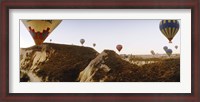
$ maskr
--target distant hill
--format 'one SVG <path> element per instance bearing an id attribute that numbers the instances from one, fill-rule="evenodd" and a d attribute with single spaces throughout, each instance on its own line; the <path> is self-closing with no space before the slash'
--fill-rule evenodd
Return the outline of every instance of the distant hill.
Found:
<path id="1" fill-rule="evenodd" d="M 99 54 L 99 53 L 92 48 L 88 47 L 71 45 L 57 44 L 49 43 L 45 43 L 39 46 L 34 46 L 27 48 L 20 48 L 20 81 L 23 82 L 29 81 L 34 82 L 80 82 L 78 81 L 85 82 L 180 82 L 180 57 L 174 58 L 158 59 L 154 62 L 145 64 L 139 66 L 129 61 L 125 60 L 119 55 L 115 52 L 111 50 L 105 50 Z"/>
<path id="2" fill-rule="evenodd" d="M 141 55 L 127 54 L 120 54 L 121 57 L 125 59 L 127 59 L 131 57 L 140 58 L 144 59 L 157 58 L 168 59 L 169 57 L 167 54 L 157 54 L 153 55 L 149 54 L 150 55 L 146 54 L 148 55 Z M 171 58 L 176 58 L 174 59 L 179 58 L 180 58 L 180 54 L 172 54 L 170 57 Z"/>

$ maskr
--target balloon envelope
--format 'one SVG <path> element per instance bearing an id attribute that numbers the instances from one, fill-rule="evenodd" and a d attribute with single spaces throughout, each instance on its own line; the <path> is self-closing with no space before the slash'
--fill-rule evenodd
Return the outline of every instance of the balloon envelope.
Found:
<path id="1" fill-rule="evenodd" d="M 177 49 L 178 47 L 176 44 L 175 48 Z"/>
<path id="2" fill-rule="evenodd" d="M 80 39 L 80 43 L 83 45 L 85 41 L 84 39 Z"/>
<path id="3" fill-rule="evenodd" d="M 169 41 L 171 44 L 172 42 L 171 41 L 174 37 L 178 31 L 179 29 L 179 22 L 176 20 L 163 20 L 161 21 L 159 26 L 160 30 Z"/>
<path id="4" fill-rule="evenodd" d="M 93 43 L 93 47 L 97 46 L 95 45 L 97 44 Z"/>
<path id="5" fill-rule="evenodd" d="M 173 51 L 171 49 L 167 49 L 166 52 L 168 56 L 172 56 L 171 55 Z"/>
<path id="6" fill-rule="evenodd" d="M 163 47 L 164 51 L 165 51 L 169 48 L 166 46 Z"/>
<path id="7" fill-rule="evenodd" d="M 41 45 L 51 32 L 60 24 L 62 20 L 22 20 L 23 23 L 30 33 L 36 45 Z"/>
<path id="8" fill-rule="evenodd" d="M 151 54 L 154 55 L 155 55 L 155 53 L 152 49 L 151 51 Z"/>
<path id="9" fill-rule="evenodd" d="M 122 44 L 121 46 L 120 44 L 116 46 L 116 49 L 120 52 L 123 47 L 122 48 Z"/>

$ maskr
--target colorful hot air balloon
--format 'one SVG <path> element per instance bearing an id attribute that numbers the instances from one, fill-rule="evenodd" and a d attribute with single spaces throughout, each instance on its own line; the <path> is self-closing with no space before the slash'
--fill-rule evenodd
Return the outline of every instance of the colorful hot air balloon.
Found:
<path id="1" fill-rule="evenodd" d="M 169 57 L 170 55 L 171 57 L 172 51 L 171 49 L 167 49 L 166 52 L 166 53 Z"/>
<path id="2" fill-rule="evenodd" d="M 93 47 L 97 46 L 95 45 L 97 44 L 93 43 Z"/>
<path id="3" fill-rule="evenodd" d="M 169 48 L 166 46 L 163 47 L 164 51 L 165 51 Z"/>
<path id="4" fill-rule="evenodd" d="M 176 44 L 175 48 L 177 49 L 178 47 Z"/>
<path id="5" fill-rule="evenodd" d="M 116 46 L 116 49 L 120 52 L 122 50 L 123 46 L 119 44 Z"/>
<path id="6" fill-rule="evenodd" d="M 62 20 L 22 20 L 23 23 L 26 27 L 30 33 L 36 45 L 41 45 L 51 32 L 60 24 Z"/>
<path id="7" fill-rule="evenodd" d="M 151 51 L 151 54 L 154 55 L 155 55 L 155 53 L 152 49 Z"/>
<path id="8" fill-rule="evenodd" d="M 84 39 L 80 39 L 80 43 L 83 45 L 85 41 Z"/>
<path id="9" fill-rule="evenodd" d="M 179 22 L 176 20 L 162 20 L 160 23 L 160 27 L 159 25 L 160 29 L 160 30 L 169 41 L 169 43 L 172 43 L 172 40 L 178 31 L 179 29 Z"/>

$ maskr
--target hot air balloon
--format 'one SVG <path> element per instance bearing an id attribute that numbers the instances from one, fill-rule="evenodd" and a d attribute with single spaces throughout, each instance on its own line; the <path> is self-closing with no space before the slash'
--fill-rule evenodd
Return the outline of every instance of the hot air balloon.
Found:
<path id="1" fill-rule="evenodd" d="M 177 49 L 178 47 L 176 44 L 175 48 Z"/>
<path id="2" fill-rule="evenodd" d="M 178 31 L 179 29 L 179 22 L 176 20 L 162 20 L 160 23 L 160 27 L 159 25 L 160 29 L 160 30 L 169 41 L 169 43 L 172 43 L 172 40 Z"/>
<path id="3" fill-rule="evenodd" d="M 166 52 L 166 53 L 169 57 L 170 55 L 171 57 L 172 51 L 171 49 L 167 49 Z"/>
<path id="4" fill-rule="evenodd" d="M 84 39 L 80 39 L 80 43 L 83 45 L 85 41 Z"/>
<path id="5" fill-rule="evenodd" d="M 123 46 L 119 44 L 116 46 L 116 49 L 120 52 L 122 50 Z"/>
<path id="6" fill-rule="evenodd" d="M 166 46 L 163 47 L 164 51 L 165 51 L 169 48 Z"/>
<path id="7" fill-rule="evenodd" d="M 62 20 L 22 20 L 23 23 L 30 33 L 36 45 L 41 45 L 51 32 L 60 24 Z"/>
<path id="8" fill-rule="evenodd" d="M 97 46 L 95 45 L 97 44 L 93 43 L 93 47 Z"/>
<path id="9" fill-rule="evenodd" d="M 151 51 L 151 54 L 154 55 L 155 55 L 155 53 L 152 49 Z"/>

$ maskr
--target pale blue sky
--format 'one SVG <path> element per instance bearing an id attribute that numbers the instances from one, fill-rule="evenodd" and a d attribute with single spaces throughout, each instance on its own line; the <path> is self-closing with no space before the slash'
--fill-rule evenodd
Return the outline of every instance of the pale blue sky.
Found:
<path id="1" fill-rule="evenodd" d="M 178 32 L 172 41 L 174 43 L 167 43 L 169 42 L 165 36 L 160 32 L 159 28 L 159 24 L 161 20 L 113 20 L 109 19 L 107 20 L 63 20 L 58 26 L 47 38 L 44 42 L 49 42 L 51 38 L 53 43 L 67 44 L 72 45 L 70 44 L 82 46 L 81 45 L 79 41 L 83 38 L 85 41 L 84 46 L 93 47 L 92 44 L 96 42 L 96 46 L 95 48 L 98 52 L 102 52 L 105 49 L 109 49 L 113 50 L 117 52 L 116 47 L 117 43 L 123 45 L 123 49 L 121 50 L 120 54 L 150 54 L 150 51 L 153 50 L 157 53 L 161 54 L 164 53 L 163 46 L 167 46 L 173 50 L 173 53 L 180 53 L 180 34 L 181 26 Z M 23 24 L 24 23 L 20 22 L 20 48 L 24 48 L 29 47 L 34 45 L 34 42 L 30 34 Z M 178 45 L 179 48 L 177 49 L 174 48 L 175 45 Z M 181 24 L 180 20 L 179 23 Z"/>

